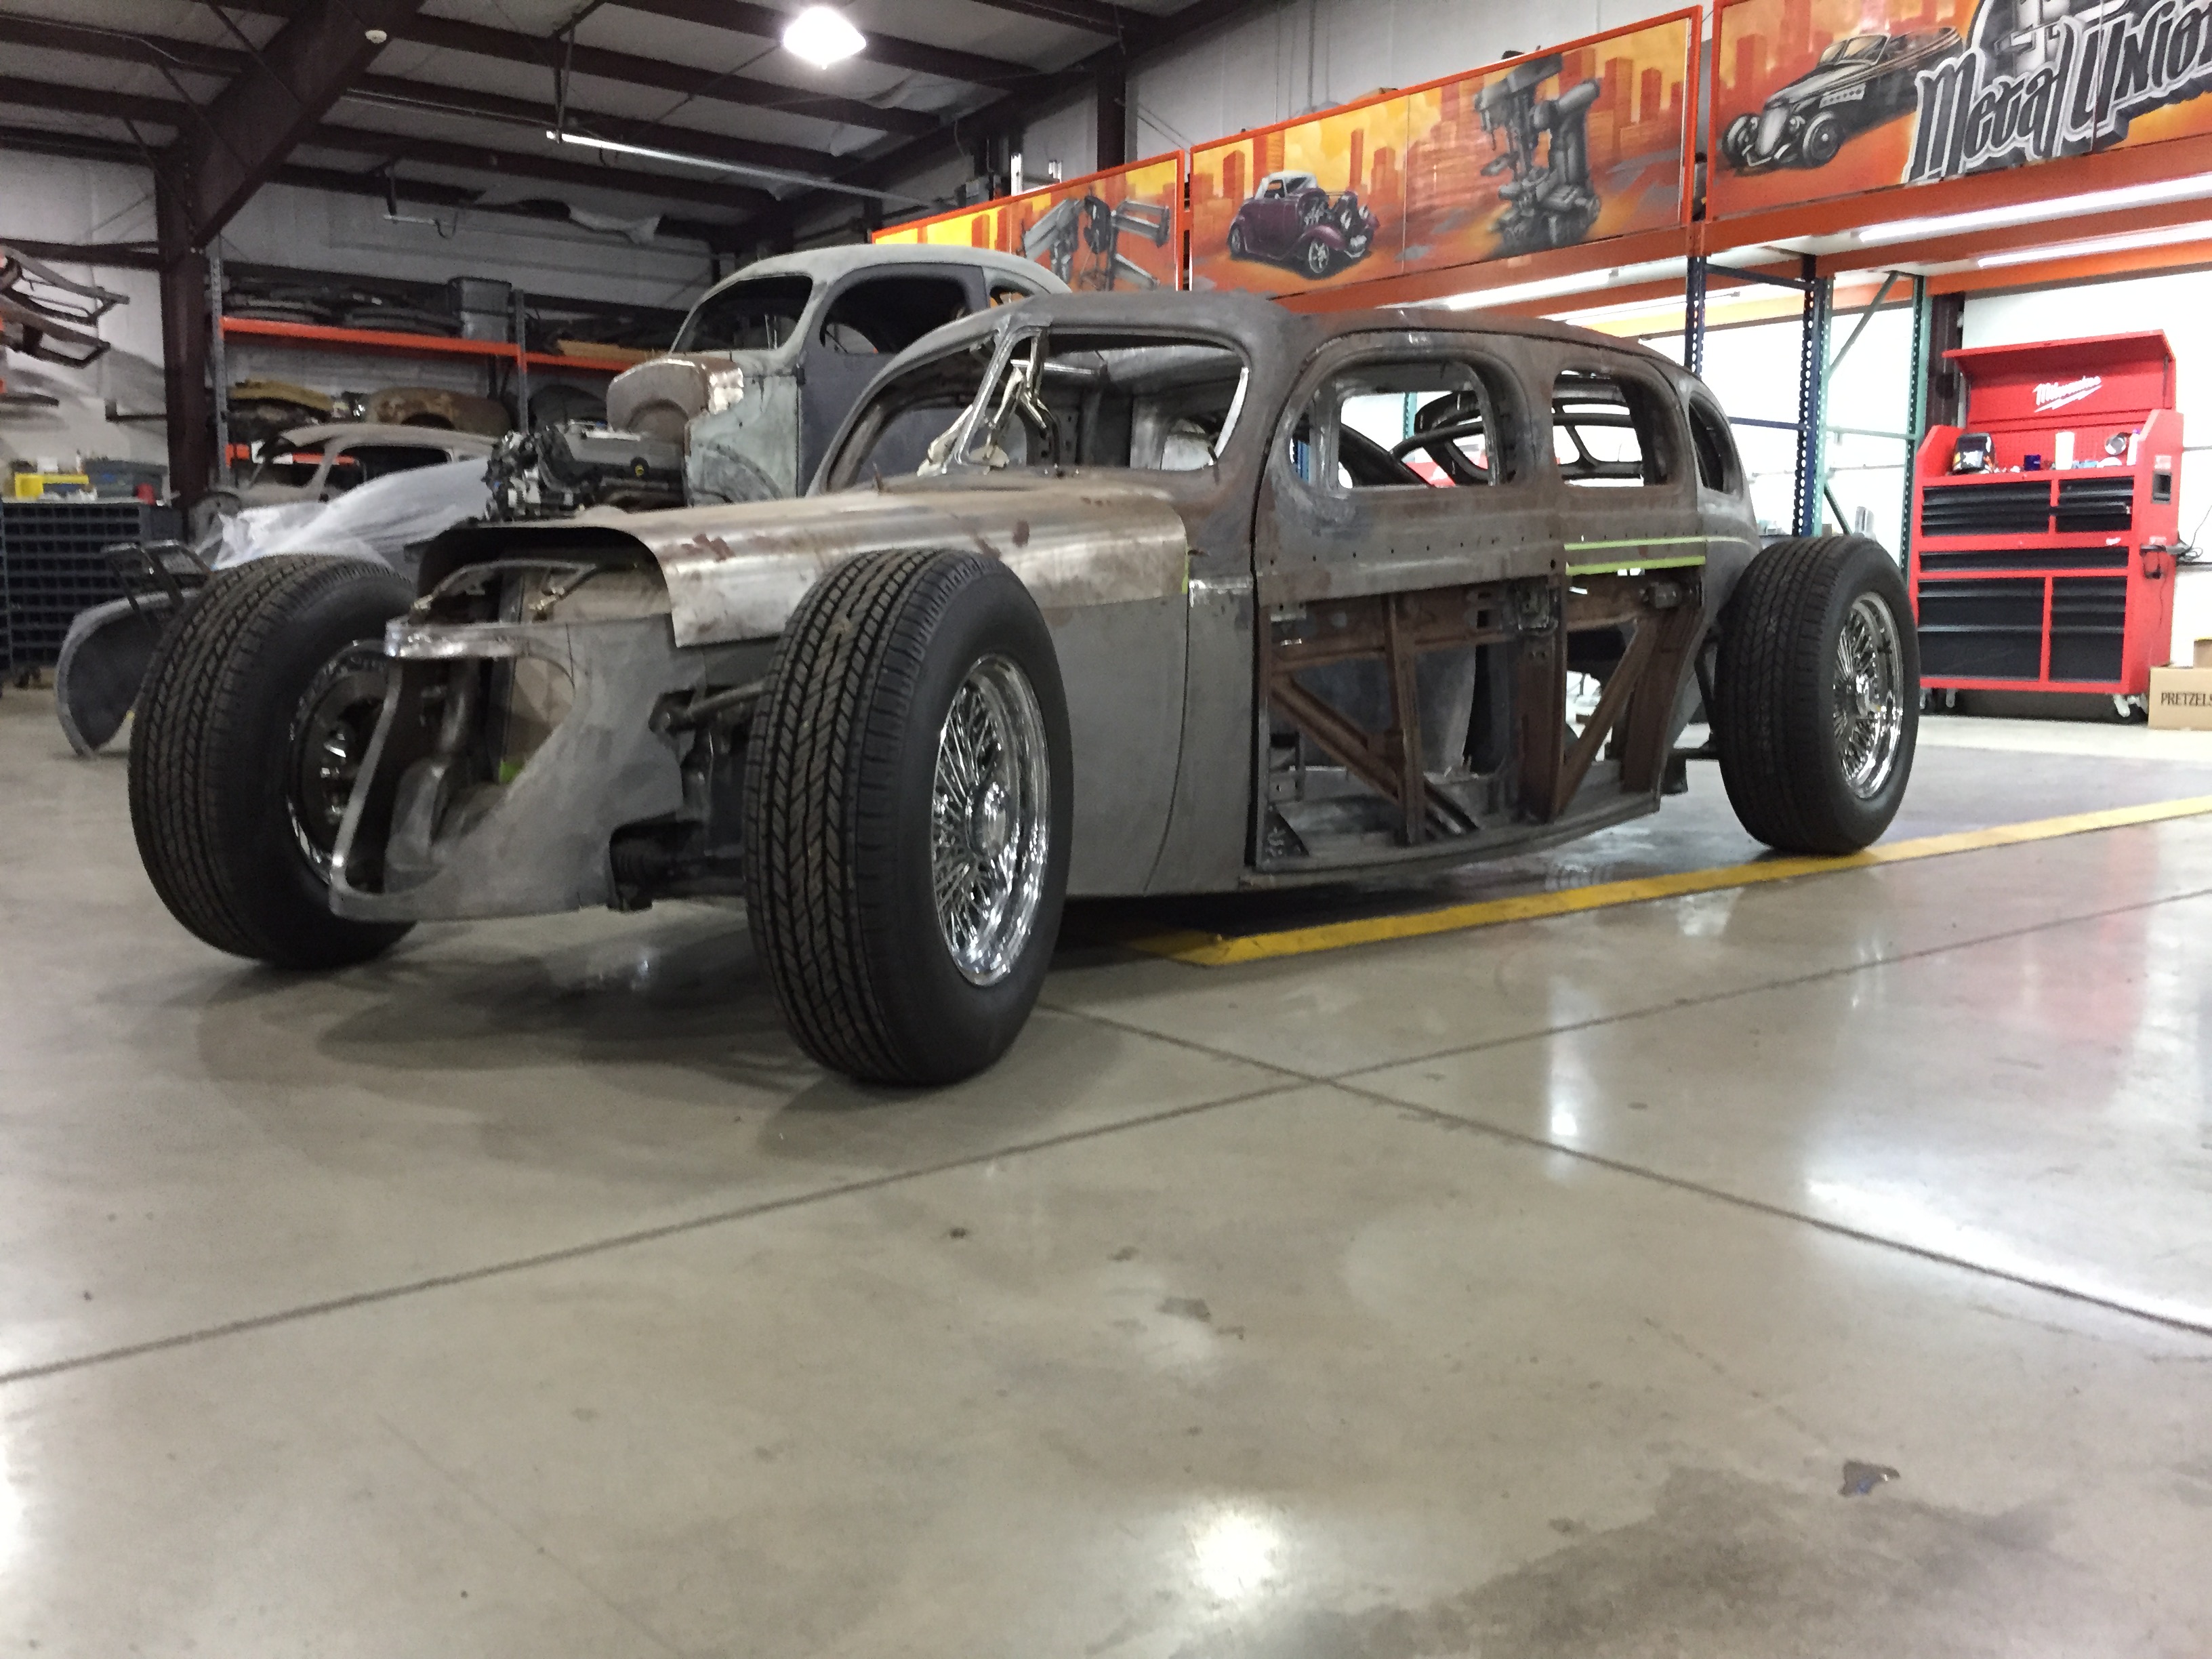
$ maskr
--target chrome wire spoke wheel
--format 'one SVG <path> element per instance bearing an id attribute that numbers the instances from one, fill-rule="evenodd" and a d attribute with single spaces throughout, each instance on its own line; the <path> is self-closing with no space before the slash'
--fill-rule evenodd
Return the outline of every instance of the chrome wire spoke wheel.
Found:
<path id="1" fill-rule="evenodd" d="M 1837 758 L 1846 787 L 1861 799 L 1872 799 L 1888 785 L 1899 751 L 1905 720 L 1903 657 L 1898 625 L 1889 605 L 1877 593 L 1863 593 L 1852 603 L 1838 635 L 1833 686 L 1833 718 Z"/>
<path id="2" fill-rule="evenodd" d="M 301 700 L 292 726 L 287 797 L 293 828 L 301 851 L 321 878 L 329 880 L 336 844 L 347 806 L 381 712 L 387 685 L 388 661 L 378 649 L 365 643 L 345 647 L 317 672 Z"/>
<path id="3" fill-rule="evenodd" d="M 989 986 L 1006 977 L 1031 936 L 1042 895 L 1049 848 L 1050 764 L 1043 718 L 1035 693 L 1022 670 L 1007 657 L 991 654 L 973 664 L 955 693 L 939 732 L 931 800 L 931 874 L 934 907 L 941 937 L 959 973 L 974 985 Z"/>

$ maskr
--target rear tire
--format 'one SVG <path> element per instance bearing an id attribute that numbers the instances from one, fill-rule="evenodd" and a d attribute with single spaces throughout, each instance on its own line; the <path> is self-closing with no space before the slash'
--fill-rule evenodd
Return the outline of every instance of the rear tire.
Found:
<path id="1" fill-rule="evenodd" d="M 951 1084 L 988 1067 L 1013 1042 L 1040 993 L 1058 927 L 1067 871 L 1072 775 L 1067 715 L 1050 633 L 1024 586 L 1006 566 L 963 553 L 903 551 L 863 556 L 839 567 L 805 596 L 781 637 L 751 726 L 744 791 L 745 888 L 750 933 L 796 1041 L 818 1062 L 865 1081 L 905 1085 Z"/>
<path id="2" fill-rule="evenodd" d="M 130 752 L 129 787 L 132 826 L 143 863 L 162 902 L 187 929 L 216 949 L 293 969 L 354 964 L 384 951 L 407 933 L 412 924 L 368 923 L 336 916 L 329 907 L 327 856 L 339 810 L 381 701 L 383 626 L 410 603 L 412 587 L 388 568 L 361 560 L 283 555 L 219 572 L 163 638 L 146 676 Z"/>
<path id="3" fill-rule="evenodd" d="M 1712 714 L 1723 780 L 1735 814 L 1748 833 L 1778 850 L 1838 855 L 1863 848 L 1884 833 L 1901 805 L 1913 760 L 1919 707 L 1919 665 L 1909 599 L 1901 572 L 1881 545 L 1862 536 L 1833 536 L 1781 541 L 1760 553 L 1741 577 L 1723 612 Z"/>

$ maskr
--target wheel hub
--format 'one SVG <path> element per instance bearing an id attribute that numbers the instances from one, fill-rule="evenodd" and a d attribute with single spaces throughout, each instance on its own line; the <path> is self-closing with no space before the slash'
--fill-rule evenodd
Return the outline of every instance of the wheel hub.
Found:
<path id="1" fill-rule="evenodd" d="M 977 793 L 970 813 L 969 843 L 973 857 L 980 863 L 994 863 L 1005 849 L 1012 832 L 1012 807 L 1004 785 L 994 780 Z"/>
<path id="2" fill-rule="evenodd" d="M 1050 822 L 1050 768 L 1042 714 L 1027 678 L 1010 659 L 992 655 L 975 663 L 956 691 L 940 730 L 932 791 L 931 877 L 939 933 L 958 972 L 976 986 L 994 984 L 1009 975 L 1029 941 L 1043 890 Z"/>
<path id="3" fill-rule="evenodd" d="M 1881 794 L 1891 779 L 1902 744 L 1905 716 L 1903 656 L 1897 622 L 1886 601 L 1875 593 L 1863 593 L 1854 601 L 1838 632 L 1832 694 L 1838 763 L 1846 786 L 1863 800 Z"/>
<path id="4" fill-rule="evenodd" d="M 288 777 L 288 803 L 294 831 L 302 854 L 319 874 L 327 880 L 338 834 L 385 697 L 389 664 L 374 647 L 357 643 L 345 647 L 319 670 L 301 697 L 291 732 L 292 758 Z"/>

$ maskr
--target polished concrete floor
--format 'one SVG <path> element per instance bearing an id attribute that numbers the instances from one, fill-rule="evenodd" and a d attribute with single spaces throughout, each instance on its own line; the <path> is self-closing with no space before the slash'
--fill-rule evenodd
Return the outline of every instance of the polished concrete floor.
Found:
<path id="1" fill-rule="evenodd" d="M 2212 1653 L 2212 818 L 2195 818 L 1248 968 L 1210 970 L 1071 945 L 1015 1054 L 983 1079 L 930 1097 L 866 1093 L 814 1072 L 784 1038 L 735 912 L 695 908 L 422 932 L 385 963 L 326 980 L 272 976 L 204 951 L 161 913 L 131 852 L 119 757 L 72 761 L 42 697 L 8 690 L 0 719 L 0 1655 L 1263 1656 L 2172 1656 Z M 2113 798 L 2212 793 L 2212 738 L 1935 721 L 1916 801 L 1963 801 L 1994 823 Z M 1720 833 L 1711 773 L 1672 811 L 1687 836 Z"/>

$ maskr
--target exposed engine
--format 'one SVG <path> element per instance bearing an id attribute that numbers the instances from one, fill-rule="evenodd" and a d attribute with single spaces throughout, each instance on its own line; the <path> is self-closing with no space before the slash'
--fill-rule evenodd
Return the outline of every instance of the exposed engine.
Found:
<path id="1" fill-rule="evenodd" d="M 501 522 L 563 517 L 600 505 L 637 512 L 685 505 L 683 443 L 592 422 L 569 422 L 505 436 L 493 454 L 487 471 L 491 488 L 490 520 Z"/>

